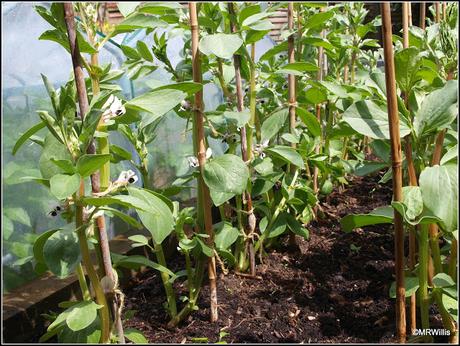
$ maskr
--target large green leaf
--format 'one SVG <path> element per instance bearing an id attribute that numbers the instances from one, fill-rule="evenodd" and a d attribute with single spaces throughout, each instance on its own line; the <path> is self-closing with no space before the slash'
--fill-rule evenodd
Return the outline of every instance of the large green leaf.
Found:
<path id="1" fill-rule="evenodd" d="M 398 85 L 403 92 L 409 93 L 412 89 L 416 82 L 421 79 L 419 72 L 422 62 L 421 57 L 419 54 L 419 50 L 415 47 L 410 47 L 397 52 L 394 57 L 395 63 L 396 82 L 397 80 Z"/>
<path id="2" fill-rule="evenodd" d="M 205 55 L 209 55 L 213 54 L 219 58 L 228 59 L 232 58 L 233 54 L 242 46 L 243 40 L 237 35 L 233 34 L 229 34 L 217 33 L 219 34 L 208 35 L 204 37 L 200 40 L 199 46 L 199 50 Z"/>
<path id="3" fill-rule="evenodd" d="M 293 62 L 295 63 L 290 63 L 283 66 L 278 70 L 277 69 L 276 73 L 285 74 L 291 74 L 299 76 L 302 76 L 304 73 L 309 72 L 317 71 L 318 67 L 314 64 L 307 62 Z"/>
<path id="4" fill-rule="evenodd" d="M 44 145 L 39 161 L 39 168 L 43 178 L 46 179 L 50 179 L 53 175 L 61 173 L 62 171 L 59 167 L 54 164 L 51 159 L 62 160 L 72 160 L 71 156 L 67 150 L 64 145 L 57 140 L 52 134 L 48 134 L 45 138 Z"/>
<path id="5" fill-rule="evenodd" d="M 456 322 L 458 321 L 458 301 L 455 299 L 451 297 L 446 294 L 442 294 L 442 304 L 443 304 L 445 308 Z"/>
<path id="6" fill-rule="evenodd" d="M 89 326 L 96 319 L 97 315 L 97 310 L 103 306 L 97 304 L 92 300 L 90 301 L 83 301 L 79 303 L 74 305 L 67 310 L 68 314 L 66 320 L 67 326 L 73 331 L 78 331 L 83 329 Z"/>
<path id="7" fill-rule="evenodd" d="M 80 250 L 77 237 L 74 231 L 60 230 L 50 236 L 45 243 L 43 249 L 43 253 L 47 267 L 49 268 L 51 272 L 60 278 L 64 278 L 72 274 L 77 265 L 80 261 Z"/>
<path id="8" fill-rule="evenodd" d="M 44 122 L 41 122 L 33 126 L 21 135 L 19 139 L 16 142 L 13 148 L 12 153 L 14 156 L 16 153 L 19 149 L 27 140 L 28 139 L 37 132 L 46 126 Z"/>
<path id="9" fill-rule="evenodd" d="M 416 112 L 414 120 L 414 126 L 417 136 L 434 132 L 447 127 L 456 119 L 458 111 L 457 108 L 457 93 L 458 95 L 457 81 L 451 80 L 446 83 L 444 87 L 431 92 L 424 98 L 418 111 Z"/>
<path id="10" fill-rule="evenodd" d="M 371 225 L 386 223 L 393 223 L 394 212 L 393 208 L 389 206 L 383 206 L 375 209 L 367 214 L 350 214 L 343 217 L 340 221 L 342 228 L 345 232 L 349 232 L 356 228 Z"/>
<path id="11" fill-rule="evenodd" d="M 145 337 L 139 330 L 132 328 L 128 328 L 124 330 L 124 334 L 126 338 L 135 344 L 148 344 L 148 340 Z"/>
<path id="12" fill-rule="evenodd" d="M 375 103 L 369 100 L 365 100 L 363 101 L 359 101 L 355 103 L 346 110 L 343 115 L 343 120 L 349 124 L 356 132 L 375 139 L 390 139 L 389 130 L 389 124 L 387 110 L 379 106 Z M 410 130 L 401 118 L 399 125 L 400 129 L 400 136 L 403 137 L 410 133 Z"/>
<path id="13" fill-rule="evenodd" d="M 133 12 L 115 27 L 115 33 L 127 32 L 132 31 L 137 29 L 141 29 L 148 28 L 146 29 L 164 28 L 168 26 L 166 22 L 159 19 L 154 16 L 146 14 L 139 13 Z"/>
<path id="14" fill-rule="evenodd" d="M 274 156 L 279 158 L 288 163 L 294 164 L 295 165 L 299 167 L 303 167 L 304 163 L 302 157 L 294 148 L 286 146 L 279 145 L 269 148 L 268 147 L 265 151 L 273 155 Z"/>
<path id="15" fill-rule="evenodd" d="M 334 12 L 333 11 L 330 11 L 326 12 L 321 12 L 311 15 L 306 21 L 306 25 L 305 23 L 304 29 L 309 29 L 317 27 L 321 25 L 328 20 L 334 16 Z"/>
<path id="16" fill-rule="evenodd" d="M 79 174 L 70 175 L 62 174 L 58 174 L 51 177 L 50 182 L 50 190 L 53 195 L 57 198 L 61 200 L 65 199 L 73 195 L 78 189 L 80 185 L 81 178 Z"/>
<path id="17" fill-rule="evenodd" d="M 249 172 L 248 168 L 241 158 L 232 154 L 225 154 L 206 162 L 203 172 L 203 177 L 205 182 L 210 189 L 213 190 L 230 194 L 242 194 L 246 187 L 249 176 Z"/>
<path id="18" fill-rule="evenodd" d="M 169 84 L 154 88 L 156 89 L 151 90 L 154 91 L 168 89 L 179 90 L 184 92 L 188 94 L 189 95 L 193 95 L 198 92 L 202 90 L 203 88 L 202 84 L 193 82 L 179 82 L 181 83 Z"/>
<path id="19" fill-rule="evenodd" d="M 81 156 L 77 162 L 77 170 L 79 174 L 83 177 L 89 176 L 96 171 L 106 163 L 110 161 L 111 155 L 109 154 L 86 154 Z"/>
<path id="20" fill-rule="evenodd" d="M 287 107 L 277 111 L 267 117 L 262 124 L 261 129 L 261 138 L 262 142 L 266 140 L 269 140 L 275 136 L 278 132 L 285 124 L 289 113 Z"/>
<path id="21" fill-rule="evenodd" d="M 145 211 L 137 210 L 139 216 L 143 224 L 150 232 L 155 243 L 161 244 L 166 237 L 171 233 L 175 225 L 173 215 L 169 207 L 163 200 L 152 193 L 148 192 L 148 190 L 129 187 L 128 191 L 130 195 L 144 201 L 148 207 Z"/>
<path id="22" fill-rule="evenodd" d="M 54 229 L 45 232 L 41 234 L 40 235 L 35 241 L 33 247 L 33 251 L 35 260 L 39 263 L 45 263 L 45 258 L 43 254 L 43 249 L 45 244 L 49 237 L 50 237 L 60 229 Z"/>
<path id="23" fill-rule="evenodd" d="M 441 288 L 454 286 L 455 284 L 455 282 L 448 274 L 444 273 L 439 273 L 435 275 L 432 280 L 434 288 L 435 287 L 441 287 Z"/>
<path id="24" fill-rule="evenodd" d="M 214 240 L 215 242 L 216 248 L 225 250 L 229 248 L 237 239 L 239 235 L 238 229 L 232 227 L 231 223 L 227 222 L 221 222 L 214 225 L 215 231 L 215 236 Z"/>
<path id="25" fill-rule="evenodd" d="M 315 115 L 308 111 L 302 108 L 298 107 L 297 110 L 297 114 L 302 121 L 307 127 L 310 133 L 315 137 L 319 137 L 321 134 L 321 127 L 318 120 Z"/>
<path id="26" fill-rule="evenodd" d="M 417 277 L 406 277 L 405 280 L 405 298 L 409 297 L 417 291 L 419 286 L 419 278 Z M 390 287 L 389 294 L 390 298 L 396 298 L 396 285 L 393 281 Z"/>
<path id="27" fill-rule="evenodd" d="M 425 168 L 420 175 L 419 183 L 424 205 L 432 214 L 441 219 L 447 231 L 451 232 L 457 229 L 458 180 L 457 173 L 457 166 L 454 164 L 445 164 L 447 165 L 429 167 Z"/>
<path id="28" fill-rule="evenodd" d="M 133 267 L 137 268 L 140 266 L 144 266 L 166 273 L 172 277 L 175 274 L 167 268 L 157 263 L 150 260 L 144 256 L 136 255 L 130 256 L 123 256 L 118 260 L 114 262 L 114 267 Z"/>
<path id="29" fill-rule="evenodd" d="M 127 102 L 125 105 L 126 109 L 131 108 L 136 110 L 148 112 L 149 114 L 149 118 L 147 123 L 144 123 L 144 126 L 162 116 L 168 112 L 176 106 L 183 100 L 188 96 L 180 90 L 166 89 L 146 93 Z"/>

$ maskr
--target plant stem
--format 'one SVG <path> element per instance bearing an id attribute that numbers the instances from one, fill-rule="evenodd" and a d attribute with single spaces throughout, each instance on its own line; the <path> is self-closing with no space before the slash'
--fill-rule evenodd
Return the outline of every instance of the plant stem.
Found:
<path id="1" fill-rule="evenodd" d="M 252 61 L 250 69 L 250 91 L 249 98 L 250 98 L 249 102 L 250 106 L 249 105 L 250 111 L 250 119 L 248 124 L 247 133 L 248 160 L 252 160 L 253 155 L 252 151 L 253 143 L 252 145 L 253 139 L 253 131 L 255 126 L 256 120 L 256 80 L 255 57 L 255 43 L 251 43 L 251 59 Z"/>
<path id="2" fill-rule="evenodd" d="M 248 216 L 247 228 L 247 236 L 245 240 L 244 253 L 244 258 L 247 258 L 246 249 L 250 246 L 252 246 L 251 238 L 253 233 L 255 232 L 256 222 L 255 216 L 253 212 L 252 199 L 249 191 L 245 191 L 244 195 L 246 199 L 246 203 Z M 241 72 L 241 60 L 240 55 L 234 54 L 233 57 L 235 73 L 236 94 L 237 100 L 237 109 L 239 113 L 243 112 L 244 105 L 243 102 L 243 96 Z M 252 148 L 248 148 L 248 144 L 246 131 L 249 127 L 244 126 L 240 128 L 241 150 L 242 158 L 244 162 L 248 162 Z M 232 33 L 237 33 L 237 28 L 235 22 L 235 12 L 233 2 L 228 2 L 228 11 L 230 15 L 230 25 Z M 251 264 L 251 268 L 255 268 L 255 256 L 249 256 L 249 260 Z M 255 102 L 254 104 L 254 116 L 255 114 Z M 254 86 L 254 93 L 255 91 L 255 84 Z"/>
<path id="3" fill-rule="evenodd" d="M 428 282 L 428 229 L 427 225 L 422 224 L 420 228 L 419 237 L 419 268 L 418 272 L 419 280 L 419 290 L 418 288 L 419 296 L 420 313 L 421 323 L 422 329 L 429 329 L 429 307 Z"/>
<path id="4" fill-rule="evenodd" d="M 448 274 L 450 275 L 454 282 L 456 282 L 457 276 L 457 262 L 458 244 L 457 240 L 453 237 L 452 236 L 450 253 L 448 265 Z"/>
<path id="5" fill-rule="evenodd" d="M 393 197 L 394 201 L 402 201 L 402 181 L 401 152 L 399 122 L 399 116 L 397 103 L 394 60 L 392 41 L 392 29 L 390 4 L 386 2 L 381 4 L 383 41 L 384 45 L 385 81 L 386 81 L 388 116 L 390 127 L 390 134 L 392 166 Z M 406 342 L 406 327 L 404 269 L 404 233 L 402 217 L 395 209 L 394 214 L 395 240 L 395 263 L 396 285 L 396 321 L 398 341 L 402 343 Z"/>
<path id="6" fill-rule="evenodd" d="M 176 299 L 174 290 L 170 281 L 169 283 L 170 276 L 164 272 L 160 273 L 166 294 L 168 306 L 168 310 L 171 318 L 174 318 L 177 314 Z M 167 268 L 167 265 L 163 249 L 162 244 L 158 244 L 154 244 L 155 253 L 158 263 L 163 266 Z"/>
<path id="7" fill-rule="evenodd" d="M 77 275 L 79 282 L 80 287 L 82 294 L 83 300 L 91 300 L 91 295 L 87 284 L 86 279 L 82 265 L 79 263 L 76 268 Z"/>
<path id="8" fill-rule="evenodd" d="M 203 208 L 204 218 L 204 228 L 209 237 L 207 238 L 208 244 L 213 249 L 214 233 L 212 227 L 211 202 L 209 189 L 204 182 L 203 177 L 203 172 L 206 161 L 206 146 L 204 132 L 203 97 L 202 91 L 195 93 L 195 110 L 194 119 L 195 129 L 194 136 L 197 142 L 197 150 L 196 155 L 199 162 L 201 174 L 198 180 L 198 187 L 202 192 L 202 204 L 199 208 Z M 189 5 L 192 42 L 192 70 L 194 82 L 202 84 L 201 60 L 198 49 L 199 39 L 199 29 L 197 11 L 197 7 L 195 2 L 190 2 Z M 217 298 L 216 267 L 214 251 L 212 256 L 208 258 L 208 274 L 210 289 L 210 319 L 212 323 L 218 321 Z"/>

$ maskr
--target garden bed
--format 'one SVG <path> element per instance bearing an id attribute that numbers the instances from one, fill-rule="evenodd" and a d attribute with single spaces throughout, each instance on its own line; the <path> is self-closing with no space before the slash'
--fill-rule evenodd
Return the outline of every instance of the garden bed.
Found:
<path id="1" fill-rule="evenodd" d="M 218 289 L 218 298 L 220 306 L 219 321 L 214 324 L 209 323 L 208 285 L 203 288 L 199 303 L 201 309 L 188 318 L 180 327 L 173 330 L 166 329 L 167 315 L 162 305 L 165 299 L 159 274 L 155 271 L 146 271 L 131 281 L 125 289 L 126 296 L 126 310 L 136 310 L 135 316 L 127 321 L 126 326 L 140 329 L 151 343 L 165 342 L 216 342 L 220 339 L 228 343 L 285 342 L 301 343 L 318 342 L 394 342 L 394 302 L 388 297 L 389 285 L 394 279 L 393 243 L 392 226 L 384 225 L 368 227 L 364 230 L 346 234 L 340 229 L 339 219 L 349 213 L 367 212 L 379 206 L 387 205 L 391 200 L 391 185 L 378 185 L 380 176 L 362 178 L 357 177 L 341 193 L 336 189 L 322 204 L 324 219 L 310 224 L 310 241 L 300 241 L 300 253 L 293 252 L 283 246 L 270 252 L 264 263 L 257 266 L 257 272 L 264 281 L 250 279 L 233 274 L 226 275 L 220 274 Z M 185 292 L 185 288 L 181 282 L 175 282 L 176 290 Z M 171 268 L 180 268 L 181 264 L 171 262 Z"/>

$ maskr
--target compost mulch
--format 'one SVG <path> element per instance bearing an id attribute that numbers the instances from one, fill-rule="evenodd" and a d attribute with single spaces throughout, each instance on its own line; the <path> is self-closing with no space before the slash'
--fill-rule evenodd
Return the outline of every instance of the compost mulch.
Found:
<path id="1" fill-rule="evenodd" d="M 350 213 L 366 213 L 377 207 L 390 204 L 391 198 L 391 185 L 378 184 L 382 174 L 369 177 L 352 177 L 348 186 L 338 188 L 321 201 L 322 217 L 309 225 L 310 240 L 298 240 L 299 247 L 296 251 L 282 244 L 268 254 L 257 266 L 257 273 L 263 280 L 247 278 L 231 273 L 227 275 L 220 274 L 218 284 L 219 322 L 209 323 L 208 285 L 202 289 L 199 301 L 200 310 L 192 314 L 175 329 L 167 329 L 168 318 L 163 305 L 165 298 L 158 273 L 150 270 L 140 274 L 125 287 L 126 299 L 126 310 L 136 310 L 135 315 L 127 321 L 126 326 L 141 329 L 149 342 L 156 343 L 224 342 L 231 343 L 325 343 L 394 342 L 395 319 L 394 302 L 389 297 L 389 286 L 394 279 L 393 241 L 392 227 L 387 225 L 372 226 L 349 233 L 342 232 L 339 222 L 340 218 Z M 176 289 L 186 295 L 184 282 L 175 282 Z M 171 268 L 182 266 L 172 260 Z"/>

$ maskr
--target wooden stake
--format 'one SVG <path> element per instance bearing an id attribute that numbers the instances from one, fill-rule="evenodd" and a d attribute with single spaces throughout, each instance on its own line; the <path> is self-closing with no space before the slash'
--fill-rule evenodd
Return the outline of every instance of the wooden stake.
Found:
<path id="1" fill-rule="evenodd" d="M 392 165 L 393 197 L 395 201 L 402 201 L 402 168 L 399 120 L 396 91 L 395 72 L 392 39 L 392 25 L 390 4 L 386 2 L 381 4 L 382 26 L 384 49 L 385 76 L 387 95 L 388 118 L 390 125 L 390 133 Z M 397 337 L 400 343 L 406 343 L 406 327 L 404 269 L 404 232 L 402 218 L 398 212 L 394 210 L 395 246 L 395 263 L 396 285 L 396 315 Z"/>
<path id="2" fill-rule="evenodd" d="M 421 2 L 423 3 L 420 3 L 420 28 L 425 29 L 426 15 L 426 6 L 425 2 Z"/>
<path id="3" fill-rule="evenodd" d="M 442 4 L 442 18 L 445 22 L 447 18 L 447 4 L 448 3 L 444 2 Z"/>
<path id="4" fill-rule="evenodd" d="M 88 99 L 82 65 L 80 52 L 77 39 L 77 33 L 75 25 L 73 5 L 70 1 L 63 4 L 64 12 L 64 18 L 67 31 L 76 87 L 80 112 L 80 118 L 83 120 L 89 109 Z M 95 292 L 97 303 L 103 307 L 100 309 L 101 327 L 101 342 L 105 343 L 109 342 L 110 332 L 110 320 L 108 304 L 97 273 L 94 268 L 89 255 L 89 251 L 86 236 L 84 232 L 80 231 L 78 233 L 81 252 L 86 271 Z M 83 223 L 83 211 L 82 206 L 76 206 L 76 223 L 77 227 Z M 80 197 L 84 196 L 85 192 L 84 183 L 82 179 L 80 186 L 79 193 Z M 95 153 L 94 141 L 88 148 L 88 153 Z"/>
<path id="5" fill-rule="evenodd" d="M 412 22 L 412 9 L 411 2 L 407 2 L 408 10 L 408 23 L 409 27 L 413 25 Z"/>
<path id="6" fill-rule="evenodd" d="M 250 268 L 251 274 L 255 276 L 255 254 L 253 250 L 253 245 L 250 236 L 254 233 L 256 224 L 255 216 L 253 210 L 252 199 L 250 193 L 244 192 L 246 200 L 246 204 L 248 216 L 247 229 L 247 233 L 248 237 L 246 241 L 249 251 Z M 237 108 L 238 112 L 243 112 L 244 108 L 244 103 L 241 73 L 241 61 L 240 55 L 234 53 L 233 57 L 235 73 L 235 78 L 237 102 Z M 247 152 L 252 149 L 247 147 L 247 139 L 246 128 L 244 125 L 240 130 L 241 148 L 243 162 L 247 162 L 249 157 Z M 229 2 L 228 5 L 229 14 L 231 15 L 230 24 L 232 33 L 236 33 L 237 29 L 234 21 L 235 13 L 233 2 Z"/>
<path id="7" fill-rule="evenodd" d="M 205 230 L 208 235 L 208 245 L 213 247 L 214 237 L 214 233 L 212 227 L 212 219 L 211 210 L 212 206 L 209 189 L 203 179 L 203 172 L 206 161 L 206 147 L 204 131 L 203 98 L 203 94 L 201 90 L 195 93 L 194 102 L 194 115 L 195 131 L 194 135 L 197 141 L 197 150 L 196 154 L 199 163 L 201 174 L 198 180 L 198 187 L 201 191 L 202 195 L 202 203 L 201 207 L 204 213 L 204 226 Z M 191 44 L 192 56 L 192 70 L 194 82 L 201 84 L 202 82 L 201 61 L 200 54 L 198 50 L 199 40 L 199 29 L 196 2 L 190 2 L 189 4 L 192 46 Z M 214 255 L 208 259 L 208 274 L 210 290 L 210 318 L 211 322 L 216 322 L 218 318 L 217 289 L 216 276 L 216 263 Z"/>
<path id="8" fill-rule="evenodd" d="M 409 25 L 409 10 L 408 10 L 410 5 L 409 2 L 403 2 L 402 5 L 402 14 L 403 34 L 403 48 L 405 48 L 409 47 L 409 33 L 408 29 Z"/>
<path id="9" fill-rule="evenodd" d="M 441 18 L 441 13 L 440 4 L 439 2 L 435 2 L 435 22 L 438 23 L 440 22 Z"/>

